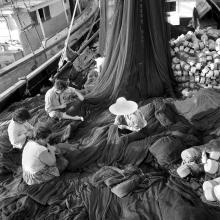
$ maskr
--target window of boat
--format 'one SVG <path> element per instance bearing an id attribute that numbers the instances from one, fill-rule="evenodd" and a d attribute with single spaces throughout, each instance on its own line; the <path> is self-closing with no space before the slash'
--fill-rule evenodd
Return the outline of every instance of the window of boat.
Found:
<path id="1" fill-rule="evenodd" d="M 38 9 L 41 20 L 41 21 L 45 21 L 44 12 L 43 13 L 43 8 L 39 9 Z"/>
<path id="2" fill-rule="evenodd" d="M 46 7 L 39 9 L 38 9 L 40 17 L 42 22 L 49 20 L 51 17 L 49 6 L 46 6 Z"/>
<path id="3" fill-rule="evenodd" d="M 45 6 L 47 7 L 44 7 L 44 12 L 45 20 L 49 20 L 51 18 L 49 6 Z"/>

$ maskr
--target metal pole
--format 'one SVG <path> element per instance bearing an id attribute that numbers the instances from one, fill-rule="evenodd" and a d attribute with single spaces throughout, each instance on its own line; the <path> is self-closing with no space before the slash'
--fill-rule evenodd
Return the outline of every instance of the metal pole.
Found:
<path id="1" fill-rule="evenodd" d="M 61 0 L 64 10 L 65 15 L 67 22 L 67 24 L 69 24 L 69 20 L 66 10 L 64 0 Z"/>
<path id="2" fill-rule="evenodd" d="M 39 12 L 40 11 L 36 10 L 37 18 L 41 28 L 42 32 L 44 38 L 46 38 L 46 37 L 43 25 L 40 17 Z"/>

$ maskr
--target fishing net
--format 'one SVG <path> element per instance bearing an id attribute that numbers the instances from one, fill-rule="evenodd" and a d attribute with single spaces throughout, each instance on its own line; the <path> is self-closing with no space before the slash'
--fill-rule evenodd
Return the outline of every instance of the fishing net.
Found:
<path id="1" fill-rule="evenodd" d="M 92 92 L 86 96 L 86 99 L 89 103 L 103 107 L 110 104 L 119 96 L 123 96 L 137 101 L 143 99 L 167 95 L 173 97 L 174 93 L 172 88 L 174 83 L 170 66 L 169 35 L 165 19 L 164 6 L 164 0 L 154 1 L 155 0 L 144 1 L 143 0 L 131 1 L 121 0 L 116 2 L 116 9 L 113 17 L 111 35 L 109 38 L 109 42 L 105 42 L 106 48 L 106 56 L 101 75 L 97 84 Z"/>

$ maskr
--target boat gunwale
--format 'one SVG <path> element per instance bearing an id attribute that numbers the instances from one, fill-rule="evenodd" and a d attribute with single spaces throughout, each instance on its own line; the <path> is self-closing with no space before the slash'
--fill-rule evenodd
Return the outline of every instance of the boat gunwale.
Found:
<path id="1" fill-rule="evenodd" d="M 41 47 L 34 51 L 37 53 L 31 53 L 18 60 L 11 64 L 3 68 L 2 71 L 0 68 L 0 77 L 4 76 L 6 74 L 11 71 L 15 70 L 19 65 L 20 63 L 24 64 L 31 60 L 34 57 L 46 52 L 56 45 L 56 44 L 61 42 L 66 37 L 67 33 L 66 34 L 66 35 L 61 38 L 57 41 L 45 48 L 43 48 Z M 80 29 L 81 26 L 85 23 L 95 14 L 98 9 L 98 5 L 93 4 L 91 4 L 88 6 L 83 10 L 81 15 L 75 21 L 75 22 L 71 31 L 71 35 L 73 35 L 76 31 Z M 78 20 L 79 22 L 82 18 L 82 16 L 85 16 L 87 12 L 93 5 L 93 11 L 92 9 L 89 16 L 86 16 L 86 19 L 81 21 L 82 22 L 77 23 Z M 66 27 L 61 31 L 57 33 L 57 34 L 52 37 L 54 37 L 58 34 L 68 28 Z M 23 58 L 23 62 L 22 60 Z"/>
<path id="2" fill-rule="evenodd" d="M 20 80 L 22 81 L 19 81 L 14 84 L 2 93 L 0 95 L 0 112 L 2 112 L 2 107 L 4 106 L 5 108 L 5 104 L 2 104 L 6 101 L 18 90 L 26 85 L 26 81 L 24 80 Z M 47 67 L 58 59 L 62 52 L 62 49 L 50 58 L 45 62 L 39 66 L 34 70 L 27 75 L 26 77 L 28 81 L 29 81 L 35 77 L 41 72 L 47 68 Z M 71 35 L 78 31 L 83 24 L 86 24 L 91 17 L 94 16 L 98 9 L 98 5 L 93 4 L 93 7 L 91 4 L 83 11 L 84 17 L 86 13 L 86 11 L 90 10 L 90 15 L 85 17 L 87 18 L 79 25 L 72 30 Z M 88 27 L 82 34 L 82 36 L 80 35 L 79 39 L 88 31 Z M 47 50 L 55 45 L 53 44 L 51 44 L 48 48 Z M 45 52 L 44 50 L 43 50 L 39 52 L 38 55 Z M 72 43 L 70 43 L 71 46 L 75 44 L 74 39 Z M 24 61 L 25 63 L 32 58 L 28 58 L 28 59 Z M 64 37 L 59 40 L 60 42 L 61 40 L 66 37 Z M 91 6 L 93 10 L 90 9 L 91 8 Z M 81 17 L 80 15 L 79 18 Z"/>

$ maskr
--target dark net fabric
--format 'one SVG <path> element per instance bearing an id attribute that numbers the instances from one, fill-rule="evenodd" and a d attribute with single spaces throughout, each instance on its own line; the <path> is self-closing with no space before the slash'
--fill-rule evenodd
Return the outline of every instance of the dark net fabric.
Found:
<path id="1" fill-rule="evenodd" d="M 86 96 L 86 100 L 90 103 L 96 104 L 101 103 L 102 107 L 112 102 L 119 96 L 123 96 L 135 100 L 145 99 L 151 97 L 155 97 L 167 95 L 170 96 L 174 96 L 172 87 L 173 81 L 171 75 L 169 47 L 168 43 L 169 39 L 169 36 L 165 19 L 164 6 L 164 2 L 161 0 L 156 1 L 154 0 L 144 1 L 140 0 L 134 1 L 119 0 L 117 3 L 113 21 L 111 36 L 107 45 L 106 51 L 107 49 L 106 57 L 99 81 L 93 91 Z"/>
<path id="2" fill-rule="evenodd" d="M 105 47 L 106 31 L 106 0 L 104 0 L 100 2 L 100 6 L 101 8 L 100 13 L 100 17 L 103 19 L 100 19 L 99 36 L 99 52 L 101 56 L 103 56 L 105 51 Z"/>
<path id="3" fill-rule="evenodd" d="M 114 118 L 108 110 L 94 116 L 96 120 L 86 119 L 77 130 L 73 132 L 73 139 L 69 140 L 69 144 L 63 143 L 58 146 L 62 149 L 66 148 L 65 158 L 69 160 L 68 172 L 64 172 L 61 176 L 46 183 L 27 186 L 23 181 L 20 167 L 21 159 L 19 152 L 11 151 L 12 147 L 9 143 L 8 137 L 3 133 L 0 138 L 0 219 L 74 219 L 87 220 L 122 219 L 131 220 L 135 219 L 166 220 L 195 220 L 199 219 L 210 220 L 220 220 L 220 213 L 219 202 L 203 203 L 200 198 L 203 194 L 202 185 L 205 177 L 199 178 L 180 179 L 176 173 L 176 169 L 179 164 L 181 149 L 200 145 L 200 139 L 194 136 L 193 128 L 191 124 L 178 114 L 172 104 L 166 100 L 156 99 L 150 103 L 140 108 L 148 122 L 148 126 L 146 130 L 144 139 L 133 141 L 129 141 L 128 135 L 123 135 L 113 122 Z M 116 192 L 115 187 L 109 188 L 106 184 L 95 187 L 91 185 L 92 175 L 101 168 L 108 165 L 123 169 L 129 167 L 133 168 L 137 167 L 142 169 L 144 176 L 143 181 L 137 186 L 131 175 L 128 180 L 116 185 Z M 43 98 L 38 96 L 12 105 L 5 114 L 5 118 L 10 119 L 15 107 L 24 106 L 32 110 L 33 117 L 31 122 L 34 126 L 38 121 L 46 121 L 44 110 Z M 219 93 L 208 92 L 200 94 L 200 99 L 208 103 L 204 104 L 199 101 L 193 109 L 198 108 L 202 110 L 210 104 L 218 101 Z M 136 188 L 126 197 L 120 198 L 115 193 L 125 192 L 135 185 Z M 53 132 L 58 131 L 67 125 L 57 122 L 53 127 Z M 211 119 L 215 116 L 216 120 L 207 121 L 214 124 L 219 118 L 219 112 L 212 115 Z M 174 168 L 173 172 L 167 172 L 167 164 Z M 98 171 L 104 176 L 103 170 Z"/>

